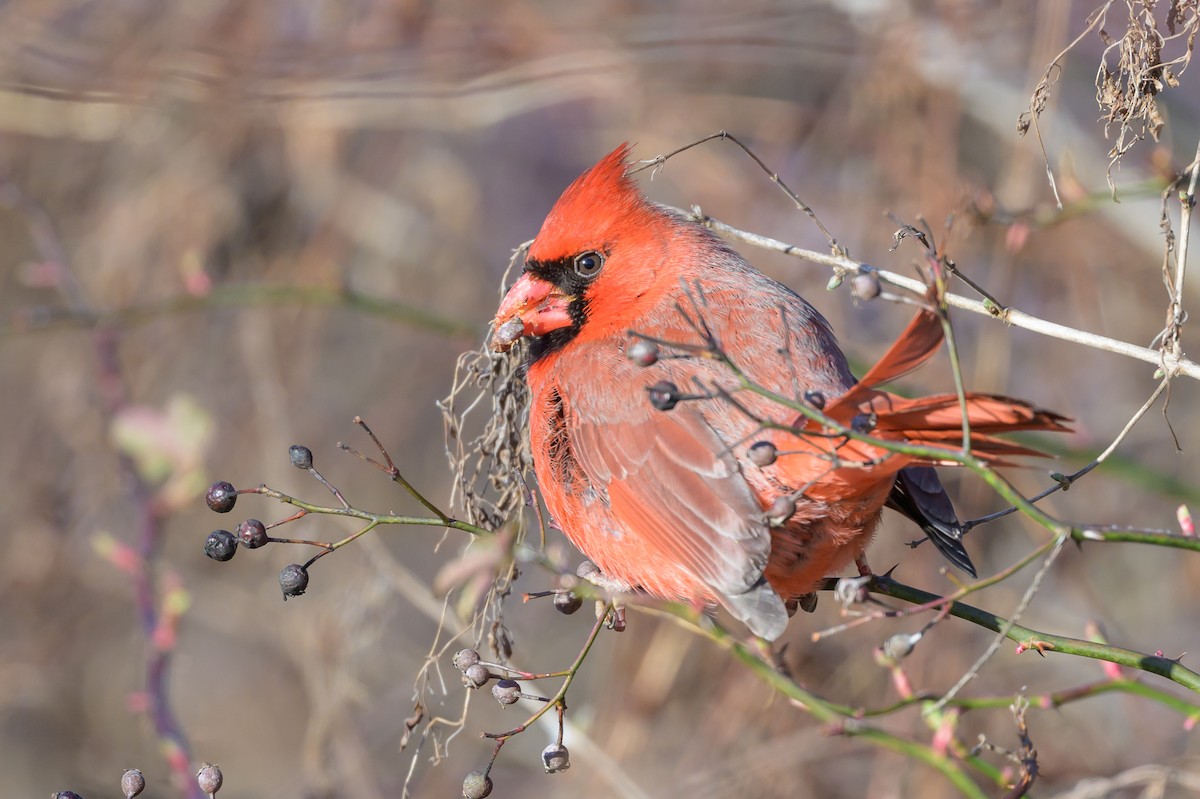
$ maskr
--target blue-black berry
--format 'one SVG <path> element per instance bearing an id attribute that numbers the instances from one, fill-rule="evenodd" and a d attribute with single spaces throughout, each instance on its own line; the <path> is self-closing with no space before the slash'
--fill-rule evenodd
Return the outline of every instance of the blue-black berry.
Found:
<path id="1" fill-rule="evenodd" d="M 270 541 L 264 524 L 256 519 L 249 519 L 238 525 L 237 536 L 240 543 L 248 549 L 254 549 L 263 546 Z"/>
<path id="2" fill-rule="evenodd" d="M 309 576 L 305 568 L 298 564 L 290 564 L 281 571 L 279 578 L 280 586 L 283 593 L 284 600 L 304 594 L 308 586 Z"/>
<path id="3" fill-rule="evenodd" d="M 211 510 L 220 513 L 226 513 L 232 510 L 236 504 L 237 496 L 236 490 L 232 484 L 224 481 L 218 481 L 209 488 L 206 494 L 206 503 Z"/>
<path id="4" fill-rule="evenodd" d="M 675 384 L 668 381 L 660 381 L 647 389 L 651 405 L 655 408 L 662 411 L 668 411 L 674 408 L 680 399 L 679 391 Z"/>
<path id="5" fill-rule="evenodd" d="M 313 456 L 311 451 L 308 447 L 301 445 L 292 445 L 289 449 L 289 458 L 292 465 L 300 469 L 310 469 L 313 465 Z"/>
<path id="6" fill-rule="evenodd" d="M 208 557 L 220 562 L 227 562 L 236 554 L 237 540 L 231 532 L 224 530 L 215 530 L 209 534 L 204 547 L 204 552 Z"/>

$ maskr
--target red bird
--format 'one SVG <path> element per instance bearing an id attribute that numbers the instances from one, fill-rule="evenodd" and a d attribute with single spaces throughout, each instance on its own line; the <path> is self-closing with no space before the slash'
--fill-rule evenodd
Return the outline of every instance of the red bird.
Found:
<path id="1" fill-rule="evenodd" d="M 804 299 L 758 271 L 706 228 L 645 199 L 627 174 L 628 145 L 620 146 L 571 184 L 553 207 L 528 252 L 522 275 L 503 299 L 494 323 L 493 349 L 506 350 L 522 337 L 529 337 L 530 432 L 537 479 L 550 513 L 572 542 L 615 584 L 666 598 L 723 605 L 760 637 L 776 639 L 788 624 L 786 602 L 812 592 L 819 580 L 860 558 L 887 504 L 912 517 L 950 560 L 974 574 L 954 510 L 930 464 L 839 434 L 755 393 L 740 391 L 729 367 L 701 350 L 715 343 L 754 383 L 782 396 L 806 400 L 836 422 L 881 439 L 961 449 L 961 403 L 955 394 L 906 400 L 873 388 L 924 363 L 941 342 L 941 322 L 923 310 L 862 382 L 855 380 L 826 320 Z M 1010 398 L 969 393 L 967 400 L 973 454 L 1002 463 L 1007 456 L 1035 453 L 992 434 L 1016 430 L 1065 430 L 1065 418 Z M 659 357 L 630 358 L 638 334 L 699 349 L 663 347 Z M 764 419 L 792 429 L 763 429 Z"/>

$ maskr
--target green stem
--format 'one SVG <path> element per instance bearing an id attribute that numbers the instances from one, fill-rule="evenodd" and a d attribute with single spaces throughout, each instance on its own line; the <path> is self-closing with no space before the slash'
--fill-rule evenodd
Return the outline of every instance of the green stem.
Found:
<path id="1" fill-rule="evenodd" d="M 372 527 L 379 525 L 408 525 L 442 527 L 456 529 L 478 536 L 485 536 L 493 534 L 484 528 L 452 518 L 435 518 L 375 513 L 354 507 L 337 507 L 317 505 L 288 495 L 260 484 L 253 492 L 302 509 L 310 513 L 340 516 L 359 519 L 370 522 Z"/>
<path id="2" fill-rule="evenodd" d="M 562 684 L 557 692 L 540 708 L 530 717 L 518 727 L 503 733 L 484 733 L 483 737 L 496 739 L 503 741 L 526 730 L 552 707 L 560 707 L 565 710 L 565 697 L 569 688 L 596 640 L 610 612 L 614 611 L 614 604 L 609 602 L 606 606 L 604 611 L 600 613 L 581 650 L 572 664 L 568 667 Z"/>
<path id="3" fill-rule="evenodd" d="M 24 313 L 11 314 L 0 327 L 0 338 L 24 333 L 64 329 L 86 329 L 102 325 L 121 328 L 144 324 L 160 317 L 221 307 L 306 306 L 338 306 L 446 335 L 470 336 L 479 334 L 478 328 L 418 307 L 334 286 L 250 283 L 217 285 L 203 295 L 182 295 L 140 305 L 98 312 L 53 308 L 42 308 Z"/>
<path id="4" fill-rule="evenodd" d="M 1026 648 L 1036 649 L 1040 652 L 1053 652 L 1097 659 L 1162 676 L 1200 694 L 1200 675 L 1174 660 L 1158 655 L 1151 655 L 1105 644 L 1041 632 L 1015 624 L 1008 628 L 1006 636 Z M 937 603 L 939 599 L 937 595 L 887 579 L 875 578 L 869 586 L 871 591 L 916 604 Z M 988 611 L 960 602 L 952 602 L 950 614 L 998 633 L 1007 626 L 1007 620 Z"/>

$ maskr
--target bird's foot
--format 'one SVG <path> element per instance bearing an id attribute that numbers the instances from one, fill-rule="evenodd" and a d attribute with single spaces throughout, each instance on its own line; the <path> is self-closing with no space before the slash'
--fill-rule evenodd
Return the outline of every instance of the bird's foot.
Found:
<path id="1" fill-rule="evenodd" d="M 851 605 L 860 604 L 866 601 L 869 595 L 868 587 L 874 578 L 872 574 L 851 578 L 847 577 L 838 579 L 834 591 L 835 597 L 845 610 L 849 609 Z"/>
<path id="2" fill-rule="evenodd" d="M 866 560 L 865 553 L 859 555 L 855 560 L 855 564 L 858 570 L 860 577 L 873 577 L 874 574 Z"/>
<path id="3" fill-rule="evenodd" d="M 785 605 L 789 618 L 793 616 L 798 610 L 802 610 L 807 613 L 811 613 L 816 610 L 818 603 L 818 595 L 814 591 L 797 597 L 790 598 L 785 601 Z"/>
<path id="4" fill-rule="evenodd" d="M 626 594 L 635 592 L 633 586 L 604 574 L 591 560 L 585 560 L 578 567 L 576 571 L 577 576 L 591 583 L 608 594 Z"/>

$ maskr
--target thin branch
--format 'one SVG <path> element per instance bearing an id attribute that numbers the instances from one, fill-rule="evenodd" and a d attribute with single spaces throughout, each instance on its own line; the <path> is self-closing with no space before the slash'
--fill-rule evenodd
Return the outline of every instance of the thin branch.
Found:
<path id="1" fill-rule="evenodd" d="M 1121 355 L 1162 367 L 1166 375 L 1182 375 L 1200 380 L 1200 364 L 1183 357 L 1166 356 L 1158 351 L 1063 325 L 1036 317 L 1011 307 L 1000 308 L 991 303 L 971 299 L 947 292 L 945 299 L 948 305 L 975 313 L 1000 319 L 1007 324 L 1054 338 Z M 687 216 L 724 236 L 764 249 L 830 267 L 837 272 L 855 274 L 874 273 L 883 282 L 916 293 L 923 293 L 926 287 L 921 281 L 846 258 L 805 249 L 768 237 L 741 230 L 700 213 Z"/>
<path id="2" fill-rule="evenodd" d="M 1008 635 L 1033 599 L 1053 563 L 1061 552 L 1068 538 L 1064 535 L 1058 538 L 1010 617 L 989 645 L 970 668 L 964 673 L 939 701 L 930 708 L 929 712 L 939 711 L 965 687 L 977 675 L 979 671 L 998 650 L 1001 643 Z"/>
<path id="3" fill-rule="evenodd" d="M 1057 476 L 1055 485 L 1028 499 L 1032 504 L 1060 490 L 1066 491 L 1077 481 L 1109 458 L 1136 424 L 1148 411 L 1167 388 L 1170 382 L 1169 378 L 1163 378 L 1147 400 L 1135 413 L 1105 450 L 1085 466 L 1070 475 Z M 976 526 L 996 520 L 1017 511 L 1018 507 L 1014 505 L 1005 509 L 974 519 L 969 520 L 962 523 L 964 533 Z"/>

